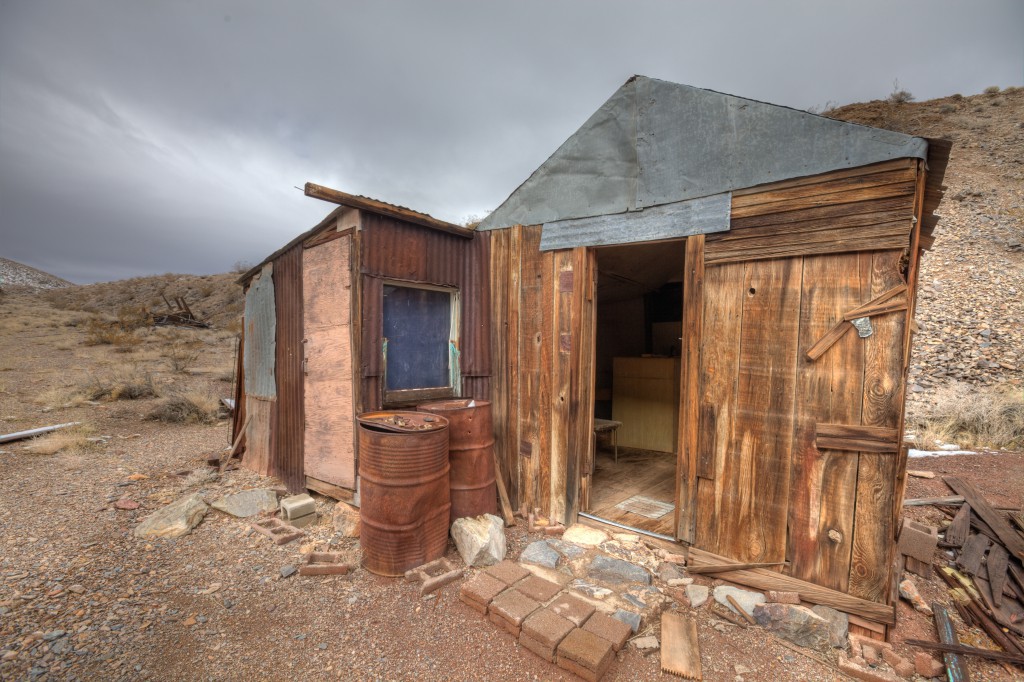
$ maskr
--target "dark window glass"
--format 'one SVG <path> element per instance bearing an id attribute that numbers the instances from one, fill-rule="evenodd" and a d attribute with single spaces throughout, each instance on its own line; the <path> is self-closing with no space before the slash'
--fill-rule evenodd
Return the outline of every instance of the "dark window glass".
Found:
<path id="1" fill-rule="evenodd" d="M 383 330 L 387 345 L 386 390 L 399 390 L 446 387 L 450 385 L 449 361 L 449 339 L 451 330 L 452 296 L 449 292 L 390 285 L 384 285 Z"/>

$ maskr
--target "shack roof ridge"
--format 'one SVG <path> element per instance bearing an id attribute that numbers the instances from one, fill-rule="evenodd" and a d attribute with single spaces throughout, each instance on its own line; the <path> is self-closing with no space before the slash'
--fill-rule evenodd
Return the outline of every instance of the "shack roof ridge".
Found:
<path id="1" fill-rule="evenodd" d="M 492 213 L 477 228 L 484 230 L 622 213 L 652 206 L 705 197 L 754 186 L 900 158 L 926 158 L 928 144 L 924 138 L 829 118 L 790 107 L 639 75 L 630 77 Z"/>

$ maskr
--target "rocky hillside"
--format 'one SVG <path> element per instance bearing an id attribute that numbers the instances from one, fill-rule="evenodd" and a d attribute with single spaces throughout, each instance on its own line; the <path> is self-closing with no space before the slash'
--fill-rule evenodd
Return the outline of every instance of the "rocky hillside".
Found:
<path id="1" fill-rule="evenodd" d="M 943 219 L 938 223 L 934 248 L 924 257 L 917 317 L 920 332 L 916 338 L 911 371 L 911 401 L 930 397 L 936 389 L 957 381 L 981 385 L 1003 384 L 1018 387 L 1024 384 L 1024 171 L 1024 87 L 998 91 L 992 87 L 984 94 L 972 96 L 957 95 L 918 103 L 873 102 L 849 105 L 826 113 L 831 117 L 928 137 L 947 138 L 954 143 L 944 183 L 948 188 L 937 212 Z"/>
<path id="2" fill-rule="evenodd" d="M 165 298 L 173 303 L 180 296 L 197 317 L 222 329 L 239 330 L 244 301 L 242 289 L 236 282 L 239 275 L 234 272 L 214 275 L 191 275 L 167 274 L 70 287 L 45 293 L 46 297 L 57 307 L 116 316 L 124 308 L 143 308 L 156 314 L 169 311 Z"/>
<path id="3" fill-rule="evenodd" d="M 55 289 L 74 286 L 71 282 L 15 261 L 0 257 L 0 289 L 9 288 L 25 288 L 33 290 L 42 290 Z"/>

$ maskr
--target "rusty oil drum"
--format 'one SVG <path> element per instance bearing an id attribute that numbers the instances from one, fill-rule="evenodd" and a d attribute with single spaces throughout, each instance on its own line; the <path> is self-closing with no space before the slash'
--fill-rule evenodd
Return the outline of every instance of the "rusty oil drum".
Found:
<path id="1" fill-rule="evenodd" d="M 416 412 L 386 411 L 359 415 L 360 539 L 364 567 L 374 573 L 387 576 L 402 576 L 406 571 L 443 556 L 447 550 L 450 507 L 448 442 L 449 438 L 448 422 L 444 417 Z"/>
<path id="2" fill-rule="evenodd" d="M 497 514 L 492 407 L 490 401 L 469 399 L 449 399 L 428 402 L 420 405 L 416 409 L 445 417 L 449 423 L 449 441 L 451 504 L 451 522 L 458 518 L 478 516 L 485 513 Z"/>

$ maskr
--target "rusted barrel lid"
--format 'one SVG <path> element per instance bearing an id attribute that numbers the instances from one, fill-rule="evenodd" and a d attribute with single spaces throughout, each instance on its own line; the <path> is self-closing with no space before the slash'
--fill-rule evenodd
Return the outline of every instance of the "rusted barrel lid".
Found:
<path id="1" fill-rule="evenodd" d="M 364 413 L 358 416 L 359 423 L 369 428 L 402 433 L 433 431 L 447 428 L 449 422 L 444 417 L 434 414 L 409 411 L 379 411 Z"/>

